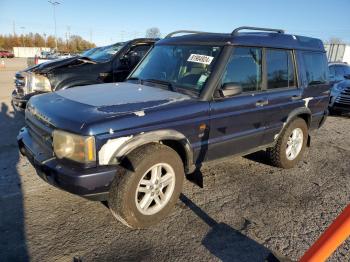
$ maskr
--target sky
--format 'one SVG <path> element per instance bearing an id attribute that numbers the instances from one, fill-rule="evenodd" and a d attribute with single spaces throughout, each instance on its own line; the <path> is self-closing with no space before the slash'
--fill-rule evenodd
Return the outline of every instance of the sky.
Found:
<path id="1" fill-rule="evenodd" d="M 183 29 L 216 32 L 230 32 L 235 28 L 241 26 L 252 26 L 278 28 L 285 29 L 287 33 L 317 37 L 326 40 L 332 37 L 336 37 L 350 43 L 350 0 L 257 0 L 246 0 L 242 1 L 230 0 L 174 0 L 170 1 L 164 0 L 143 1 L 139 0 L 127 1 L 97 0 L 53 0 L 61 3 L 56 6 L 57 36 L 64 38 L 66 34 L 75 34 L 80 35 L 87 40 L 91 40 L 99 46 L 105 45 L 138 37 L 144 37 L 147 29 L 153 27 L 158 27 L 163 36 L 172 31 Z M 53 6 L 46 0 L 0 0 L 0 34 L 11 34 L 14 30 L 18 34 L 31 32 L 36 33 L 54 34 Z"/>

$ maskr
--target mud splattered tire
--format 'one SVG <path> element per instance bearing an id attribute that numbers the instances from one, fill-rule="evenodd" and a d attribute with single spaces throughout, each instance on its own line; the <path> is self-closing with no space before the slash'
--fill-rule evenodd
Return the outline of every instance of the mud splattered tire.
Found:
<path id="1" fill-rule="evenodd" d="M 181 192 L 184 178 L 184 169 L 182 161 L 179 155 L 174 150 L 167 146 L 159 144 L 150 144 L 135 150 L 129 154 L 125 162 L 126 167 L 113 182 L 109 194 L 108 205 L 113 215 L 124 224 L 132 228 L 143 228 L 148 227 L 157 223 L 169 214 L 177 201 Z"/>
<path id="2" fill-rule="evenodd" d="M 273 165 L 279 167 L 287 169 L 295 166 L 299 162 L 302 157 L 306 147 L 308 136 L 308 127 L 305 121 L 301 118 L 296 118 L 289 123 L 284 129 L 279 136 L 274 147 L 267 149 L 267 153 L 270 160 Z"/>

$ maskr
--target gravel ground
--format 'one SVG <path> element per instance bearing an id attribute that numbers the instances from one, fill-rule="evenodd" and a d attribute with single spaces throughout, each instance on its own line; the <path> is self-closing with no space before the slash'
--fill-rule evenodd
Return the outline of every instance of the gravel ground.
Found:
<path id="1" fill-rule="evenodd" d="M 142 230 L 131 230 L 114 219 L 105 206 L 98 202 L 92 202 L 59 190 L 48 185 L 35 175 L 35 171 L 26 159 L 18 154 L 15 139 L 19 129 L 23 124 L 23 116 L 14 112 L 10 104 L 10 96 L 13 86 L 13 73 L 25 65 L 23 58 L 6 60 L 6 68 L 0 69 L 0 131 L 0 261 L 72 261 L 74 257 L 87 261 L 190 261 L 262 261 L 271 251 L 296 261 L 344 208 L 349 203 L 350 181 L 350 141 L 349 137 L 350 117 L 329 117 L 324 127 L 314 134 L 311 147 L 302 162 L 292 170 L 283 170 L 268 165 L 264 159 L 264 151 L 245 157 L 236 157 L 208 165 L 202 169 L 204 189 L 187 180 L 182 196 L 172 214 L 159 224 L 151 228 Z M 350 241 L 346 241 L 334 254 L 329 261 L 350 261 Z"/>

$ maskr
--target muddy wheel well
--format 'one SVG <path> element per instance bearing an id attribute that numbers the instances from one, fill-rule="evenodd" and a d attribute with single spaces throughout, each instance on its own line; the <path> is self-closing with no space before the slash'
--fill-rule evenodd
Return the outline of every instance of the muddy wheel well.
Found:
<path id="1" fill-rule="evenodd" d="M 138 147 L 131 151 L 121 159 L 120 163 L 123 167 L 127 168 L 129 165 L 128 156 L 133 152 L 136 150 L 142 150 L 146 147 L 153 144 L 158 143 L 160 143 L 169 147 L 176 151 L 177 153 L 180 157 L 183 163 L 185 172 L 187 171 L 188 166 L 188 162 L 186 150 L 181 142 L 176 140 L 162 140 L 158 142 L 151 142 L 144 144 L 139 147 Z"/>
<path id="2" fill-rule="evenodd" d="M 304 119 L 304 120 L 306 123 L 308 127 L 310 127 L 311 121 L 311 116 L 309 114 L 303 113 L 305 114 L 300 114 L 295 117 L 299 117 L 303 119 Z"/>
<path id="3" fill-rule="evenodd" d="M 186 151 L 184 147 L 180 141 L 172 140 L 162 140 L 161 142 L 165 145 L 170 147 L 171 148 L 176 151 L 181 158 L 185 169 L 186 170 L 188 163 Z"/>

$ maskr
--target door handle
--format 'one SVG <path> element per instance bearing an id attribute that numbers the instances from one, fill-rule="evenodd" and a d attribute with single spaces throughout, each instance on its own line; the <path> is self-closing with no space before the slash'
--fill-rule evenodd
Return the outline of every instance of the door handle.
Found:
<path id="1" fill-rule="evenodd" d="M 330 90 L 326 90 L 328 91 L 324 91 L 323 94 L 326 95 L 330 94 Z"/>
<path id="2" fill-rule="evenodd" d="M 300 95 L 293 95 L 291 98 L 291 100 L 299 100 L 303 97 Z"/>
<path id="3" fill-rule="evenodd" d="M 268 103 L 268 100 L 259 100 L 256 102 L 256 106 L 263 106 L 268 105 L 269 101 Z"/>

